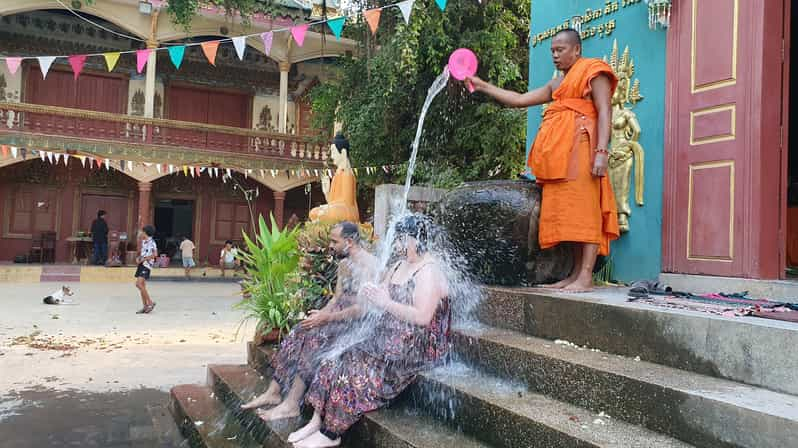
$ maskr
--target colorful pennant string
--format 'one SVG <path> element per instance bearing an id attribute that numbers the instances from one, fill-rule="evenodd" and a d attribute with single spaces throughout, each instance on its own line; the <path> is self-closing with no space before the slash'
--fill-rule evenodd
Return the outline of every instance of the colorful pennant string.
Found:
<path id="1" fill-rule="evenodd" d="M 181 45 L 173 46 L 168 48 L 169 57 L 176 69 L 179 69 L 183 59 L 185 52 L 185 46 Z"/>
<path id="2" fill-rule="evenodd" d="M 108 72 L 113 71 L 119 59 L 121 52 L 110 52 L 108 53 L 104 53 L 103 56 L 106 62 Z"/>
<path id="3" fill-rule="evenodd" d="M 300 24 L 302 25 L 297 25 L 291 28 L 291 33 L 298 46 L 302 47 L 303 46 L 306 33 L 309 27 L 309 24 Z"/>
<path id="4" fill-rule="evenodd" d="M 215 66 L 215 61 L 220 41 L 208 41 L 202 43 L 201 46 L 203 52 L 211 65 Z"/>
<path id="5" fill-rule="evenodd" d="M 152 49 L 143 49 L 139 50 L 136 50 L 137 64 L 137 73 L 141 74 L 142 73 L 147 62 Z"/>
<path id="6" fill-rule="evenodd" d="M 346 19 L 346 17 L 339 17 L 332 19 L 328 20 L 327 23 L 328 27 L 330 28 L 337 40 L 341 40 L 340 39 L 342 32 Z"/>

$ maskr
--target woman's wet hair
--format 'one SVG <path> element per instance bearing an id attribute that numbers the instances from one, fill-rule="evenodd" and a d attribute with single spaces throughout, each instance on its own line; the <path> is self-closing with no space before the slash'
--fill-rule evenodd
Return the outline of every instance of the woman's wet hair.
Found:
<path id="1" fill-rule="evenodd" d="M 429 218 L 423 215 L 417 214 L 412 214 L 403 218 L 396 223 L 394 227 L 396 238 L 405 235 L 413 237 L 416 241 L 416 249 L 419 255 L 427 252 L 431 224 Z"/>
<path id="2" fill-rule="evenodd" d="M 341 237 L 345 239 L 351 239 L 354 243 L 359 244 L 361 241 L 361 237 L 359 227 L 355 224 L 349 221 L 345 221 L 337 224 L 333 227 L 340 229 Z"/>

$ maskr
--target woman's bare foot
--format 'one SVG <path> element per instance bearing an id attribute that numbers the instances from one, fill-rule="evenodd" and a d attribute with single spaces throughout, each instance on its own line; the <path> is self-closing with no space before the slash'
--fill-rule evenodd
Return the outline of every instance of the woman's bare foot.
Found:
<path id="1" fill-rule="evenodd" d="M 274 390 L 270 387 L 267 391 L 255 398 L 249 402 L 241 405 L 241 409 L 251 409 L 258 408 L 264 406 L 271 406 L 279 404 L 281 400 L 280 391 L 279 386 Z"/>
<path id="2" fill-rule="evenodd" d="M 273 408 L 266 410 L 260 409 L 256 411 L 257 415 L 264 421 L 270 421 L 298 417 L 300 414 L 299 406 L 295 403 L 290 403 L 284 400 L 284 402 Z"/>
<path id="3" fill-rule="evenodd" d="M 311 435 L 319 431 L 321 424 L 321 419 L 318 414 L 314 413 L 312 419 L 304 426 L 296 431 L 288 435 L 287 441 L 290 443 L 296 443 L 300 441 L 305 439 Z"/>
<path id="4" fill-rule="evenodd" d="M 293 444 L 295 448 L 321 448 L 336 447 L 340 445 L 341 439 L 339 438 L 332 440 L 327 437 L 320 432 L 317 431 L 299 442 Z"/>

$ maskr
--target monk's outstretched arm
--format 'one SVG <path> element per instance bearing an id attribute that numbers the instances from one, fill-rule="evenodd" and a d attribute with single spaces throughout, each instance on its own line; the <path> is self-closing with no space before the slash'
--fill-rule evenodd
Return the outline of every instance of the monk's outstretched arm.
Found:
<path id="1" fill-rule="evenodd" d="M 519 108 L 524 107 L 530 107 L 546 103 L 552 101 L 552 89 L 550 83 L 526 93 L 520 93 L 508 90 L 502 89 L 476 77 L 471 77 L 466 80 L 474 87 L 474 91 L 478 91 L 487 94 L 506 106 Z"/>
<path id="2" fill-rule="evenodd" d="M 605 175 L 607 170 L 609 154 L 608 153 L 608 147 L 610 139 L 612 110 L 611 107 L 611 91 L 612 89 L 610 80 L 605 75 L 600 75 L 591 80 L 591 96 L 597 111 L 597 129 L 595 155 L 593 165 L 592 174 L 600 177 Z"/>

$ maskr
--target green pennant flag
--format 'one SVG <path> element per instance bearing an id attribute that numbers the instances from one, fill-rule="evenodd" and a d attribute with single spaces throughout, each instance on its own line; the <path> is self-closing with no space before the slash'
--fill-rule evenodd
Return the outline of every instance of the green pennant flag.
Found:
<path id="1" fill-rule="evenodd" d="M 171 60 L 175 68 L 179 69 L 183 59 L 185 51 L 185 46 L 180 45 L 176 46 L 171 46 L 167 49 Z"/>
<path id="2" fill-rule="evenodd" d="M 444 11 L 446 7 L 447 3 L 447 0 L 435 0 L 436 3 L 441 10 L 442 11 Z"/>
<path id="3" fill-rule="evenodd" d="M 340 39 L 345 22 L 346 17 L 342 16 L 340 17 L 334 18 L 327 21 L 329 28 L 331 29 L 337 40 L 341 40 Z"/>

